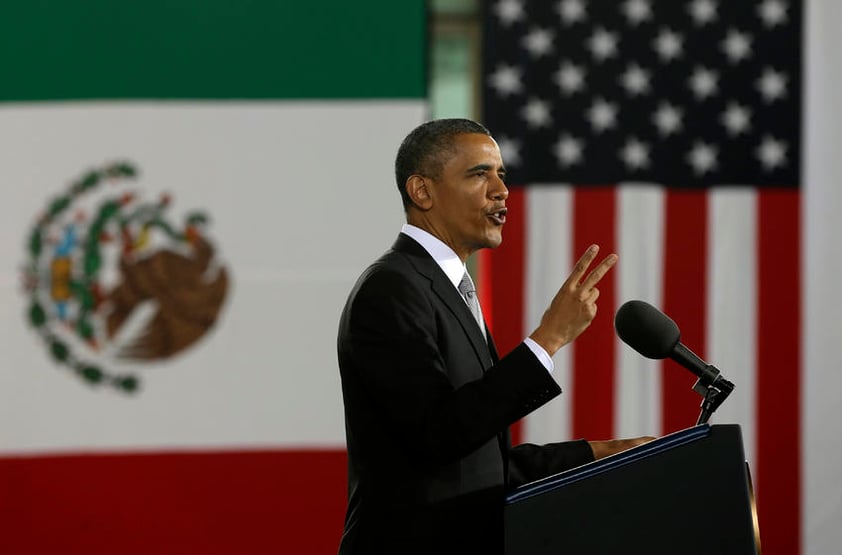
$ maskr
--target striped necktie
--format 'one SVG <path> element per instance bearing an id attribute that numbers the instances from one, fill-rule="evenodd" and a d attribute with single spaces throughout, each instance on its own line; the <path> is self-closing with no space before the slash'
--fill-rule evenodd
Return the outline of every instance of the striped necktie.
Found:
<path id="1" fill-rule="evenodd" d="M 485 337 L 485 326 L 475 287 L 469 273 L 466 271 L 461 281 L 458 286 L 458 289 L 462 295 L 466 303 L 470 309 L 479 327 Z"/>

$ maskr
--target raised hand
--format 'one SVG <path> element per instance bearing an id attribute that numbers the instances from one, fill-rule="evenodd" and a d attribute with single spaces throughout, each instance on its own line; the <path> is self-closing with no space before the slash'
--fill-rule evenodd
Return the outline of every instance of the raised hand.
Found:
<path id="1" fill-rule="evenodd" d="M 572 272 L 554 297 L 549 307 L 545 312 L 539 325 L 529 336 L 545 349 L 550 356 L 563 346 L 571 342 L 583 332 L 590 324 L 597 312 L 596 302 L 600 294 L 596 285 L 618 260 L 617 254 L 610 254 L 586 275 L 588 269 L 597 256 L 600 248 L 596 245 L 591 245 L 577 262 Z"/>

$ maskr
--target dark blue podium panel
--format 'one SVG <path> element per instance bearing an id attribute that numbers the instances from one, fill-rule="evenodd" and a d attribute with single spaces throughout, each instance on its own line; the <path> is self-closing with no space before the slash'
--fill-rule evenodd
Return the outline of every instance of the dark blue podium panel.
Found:
<path id="1" fill-rule="evenodd" d="M 507 555 L 615 554 L 747 555 L 760 553 L 752 492 L 739 425 L 705 425 L 668 435 L 636 448 L 518 488 L 508 496 L 505 509 L 505 546 Z"/>

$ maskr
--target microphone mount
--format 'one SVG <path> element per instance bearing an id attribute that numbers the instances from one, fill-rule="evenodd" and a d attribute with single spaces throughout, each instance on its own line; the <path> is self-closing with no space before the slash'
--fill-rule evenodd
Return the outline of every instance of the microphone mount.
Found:
<path id="1" fill-rule="evenodd" d="M 697 380 L 691 389 L 703 397 L 700 414 L 696 423 L 696 425 L 704 424 L 708 422 L 711 416 L 734 389 L 734 384 L 723 377 L 718 369 L 711 365 L 707 365 L 704 372 Z"/>

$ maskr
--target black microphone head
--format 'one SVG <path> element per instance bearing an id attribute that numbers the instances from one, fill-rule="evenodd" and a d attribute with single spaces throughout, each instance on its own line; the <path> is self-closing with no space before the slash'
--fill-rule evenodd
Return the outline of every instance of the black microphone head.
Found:
<path id="1" fill-rule="evenodd" d="M 633 300 L 625 303 L 619 308 L 615 316 L 615 329 L 619 337 L 623 341 L 645 357 L 653 359 L 663 359 L 669 357 L 680 340 L 680 331 L 675 322 L 656 308 L 646 302 L 638 300 Z"/>

